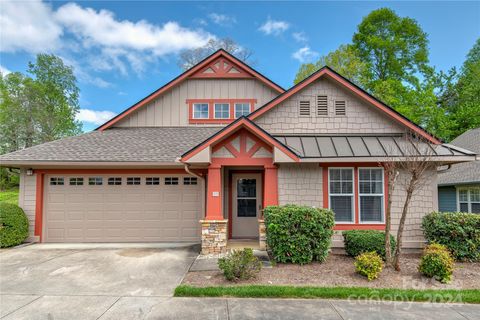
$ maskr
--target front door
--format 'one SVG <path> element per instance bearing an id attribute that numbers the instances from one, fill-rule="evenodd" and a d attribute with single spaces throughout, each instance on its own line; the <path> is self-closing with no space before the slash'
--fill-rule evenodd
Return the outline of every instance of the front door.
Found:
<path id="1" fill-rule="evenodd" d="M 232 238 L 258 238 L 259 233 L 258 226 L 258 222 L 260 211 L 262 207 L 262 187 L 261 174 L 239 174 L 232 174 L 233 191 L 232 218 Z"/>

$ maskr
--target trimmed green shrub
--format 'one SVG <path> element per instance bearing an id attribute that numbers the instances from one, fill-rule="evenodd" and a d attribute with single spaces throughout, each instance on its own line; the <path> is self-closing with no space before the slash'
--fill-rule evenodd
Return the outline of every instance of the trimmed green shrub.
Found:
<path id="1" fill-rule="evenodd" d="M 350 230 L 343 232 L 344 244 L 346 253 L 350 256 L 355 257 L 363 253 L 370 252 L 375 252 L 379 255 L 385 260 L 385 233 L 380 231 L 372 230 Z M 392 253 L 394 252 L 396 244 L 395 238 L 391 234 L 390 238 L 391 248 Z"/>
<path id="2" fill-rule="evenodd" d="M 323 261 L 327 258 L 333 232 L 334 220 L 334 215 L 332 211 L 327 209 L 322 209 L 305 206 L 289 205 L 283 206 L 270 206 L 266 208 L 264 212 L 267 237 L 267 244 L 271 251 L 275 261 L 283 263 L 292 263 L 305 264 L 314 261 Z"/>
<path id="3" fill-rule="evenodd" d="M 22 243 L 28 236 L 28 231 L 29 223 L 27 218 L 24 212 L 21 208 L 16 205 L 8 203 L 2 202 L 0 204 L 0 247 L 4 248 L 14 246 Z"/>
<path id="4" fill-rule="evenodd" d="M 367 277 L 369 281 L 377 279 L 381 272 L 383 268 L 383 261 L 381 257 L 374 251 L 370 252 L 366 252 L 359 255 L 355 259 L 355 264 L 356 272 L 362 275 Z"/>
<path id="5" fill-rule="evenodd" d="M 438 243 L 446 246 L 454 258 L 458 261 L 480 261 L 480 215 L 471 213 L 457 213 L 459 212 L 445 213 L 433 212 L 423 217 L 422 223 L 422 227 L 425 237 L 429 243 Z"/>
<path id="6" fill-rule="evenodd" d="M 425 248 L 420 263 L 418 270 L 424 275 L 430 278 L 434 278 L 442 283 L 446 283 L 450 282 L 452 275 L 454 267 L 454 260 L 446 247 L 440 244 L 432 243 Z"/>
<path id="7" fill-rule="evenodd" d="M 234 250 L 225 257 L 218 260 L 218 264 L 219 268 L 223 271 L 225 278 L 230 281 L 246 280 L 254 277 L 260 272 L 262 265 L 259 259 L 255 257 L 251 248 L 246 248 L 242 250 Z"/>

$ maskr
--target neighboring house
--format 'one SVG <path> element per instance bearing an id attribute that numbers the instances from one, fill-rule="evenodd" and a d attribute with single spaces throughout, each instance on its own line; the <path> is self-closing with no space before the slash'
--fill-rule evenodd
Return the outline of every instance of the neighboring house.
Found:
<path id="1" fill-rule="evenodd" d="M 446 212 L 461 212 L 480 213 L 480 159 L 472 162 L 456 164 L 446 170 L 439 172 L 438 179 L 439 211 Z M 474 152 L 480 155 L 480 128 L 475 128 L 468 131 L 459 136 L 451 142 L 454 145 Z"/>
<path id="2" fill-rule="evenodd" d="M 413 134 L 428 141 L 430 147 L 418 149 L 435 151 L 431 159 L 441 165 L 475 160 L 472 152 L 441 143 L 438 139 L 327 67 L 323 68 L 287 91 L 221 49 L 92 132 L 48 143 L 0 156 L 1 165 L 21 168 L 20 198 L 19 203 L 29 217 L 33 236 L 41 242 L 142 242 L 175 241 L 202 242 L 203 252 L 225 252 L 227 240 L 234 238 L 260 238 L 263 242 L 262 208 L 271 205 L 295 204 L 332 208 L 336 216 L 334 246 L 343 246 L 339 231 L 350 229 L 384 229 L 386 198 L 392 197 L 393 229 L 397 228 L 404 196 L 399 186 L 393 194 L 388 194 L 382 162 L 407 159 L 408 141 L 403 137 Z M 414 195 L 406 223 L 404 241 L 406 247 L 420 248 L 424 241 L 420 225 L 422 215 L 437 209 L 437 172 L 432 169 L 423 188 Z"/>

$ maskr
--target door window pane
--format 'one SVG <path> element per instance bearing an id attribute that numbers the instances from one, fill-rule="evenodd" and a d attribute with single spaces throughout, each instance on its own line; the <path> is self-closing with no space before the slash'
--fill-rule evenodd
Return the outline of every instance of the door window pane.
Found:
<path id="1" fill-rule="evenodd" d="M 237 196 L 238 198 L 247 197 L 256 197 L 256 179 L 238 179 L 237 184 Z"/>
<path id="2" fill-rule="evenodd" d="M 237 216 L 240 217 L 256 217 L 256 199 L 237 199 Z"/>
<path id="3" fill-rule="evenodd" d="M 196 119 L 208 119 L 209 117 L 209 105 L 206 103 L 200 103 L 196 104 L 193 104 L 193 118 Z"/>
<path id="4" fill-rule="evenodd" d="M 215 118 L 218 119 L 227 119 L 230 117 L 229 112 L 230 107 L 229 104 L 215 104 L 214 109 L 215 107 Z"/>

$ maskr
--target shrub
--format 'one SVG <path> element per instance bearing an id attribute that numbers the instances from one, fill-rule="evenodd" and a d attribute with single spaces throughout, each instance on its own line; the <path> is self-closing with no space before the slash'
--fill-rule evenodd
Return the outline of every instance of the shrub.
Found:
<path id="1" fill-rule="evenodd" d="M 0 247 L 4 248 L 14 246 L 22 243 L 28 236 L 28 227 L 29 225 L 28 220 L 24 212 L 21 208 L 16 205 L 8 203 L 2 202 L 0 204 Z"/>
<path id="2" fill-rule="evenodd" d="M 446 247 L 440 244 L 432 243 L 425 248 L 418 268 L 421 273 L 430 278 L 434 278 L 443 283 L 448 283 L 451 279 L 454 267 L 454 260 Z"/>
<path id="3" fill-rule="evenodd" d="M 370 230 L 350 230 L 343 232 L 345 251 L 350 256 L 355 257 L 363 253 L 370 252 L 375 252 L 379 255 L 385 260 L 385 233 L 380 231 Z M 392 253 L 394 252 L 396 244 L 395 238 L 391 234 L 390 238 L 391 248 Z"/>
<path id="4" fill-rule="evenodd" d="M 446 246 L 453 256 L 458 261 L 480 261 L 480 215 L 468 213 L 443 213 L 433 212 L 423 217 L 422 223 L 422 227 L 425 237 L 429 243 L 438 243 Z"/>
<path id="5" fill-rule="evenodd" d="M 369 281 L 376 279 L 380 274 L 383 268 L 383 261 L 381 257 L 374 251 L 370 252 L 366 252 L 359 255 L 355 258 L 355 264 L 356 272 L 362 275 L 367 277 Z"/>
<path id="6" fill-rule="evenodd" d="M 267 237 L 267 243 L 276 262 L 305 264 L 314 261 L 323 261 L 327 258 L 333 232 L 334 220 L 334 215 L 332 211 L 327 209 L 322 209 L 304 206 L 290 205 L 283 206 L 271 206 L 266 208 L 264 212 Z"/>
<path id="7" fill-rule="evenodd" d="M 246 248 L 243 250 L 235 250 L 230 253 L 227 257 L 219 259 L 218 264 L 219 268 L 223 271 L 225 278 L 230 281 L 246 280 L 256 276 L 256 275 L 261 269 L 262 265 L 258 258 L 253 255 L 253 250 L 250 248 Z"/>

